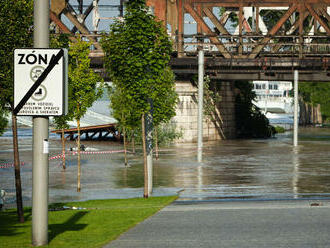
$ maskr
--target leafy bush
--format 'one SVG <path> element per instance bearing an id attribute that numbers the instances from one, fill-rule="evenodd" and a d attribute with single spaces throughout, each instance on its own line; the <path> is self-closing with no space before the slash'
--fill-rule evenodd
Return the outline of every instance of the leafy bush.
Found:
<path id="1" fill-rule="evenodd" d="M 268 119 L 261 112 L 259 108 L 255 106 L 252 102 L 256 96 L 252 89 L 253 89 L 253 84 L 249 82 L 243 81 L 235 81 L 235 87 L 239 89 L 240 93 L 236 95 L 235 104 L 235 114 L 237 134 L 237 138 L 268 138 L 272 136 L 275 132 L 274 128 L 269 123 Z"/>
<path id="2" fill-rule="evenodd" d="M 316 106 L 318 104 L 322 105 L 321 106 L 321 110 L 322 116 L 323 121 L 329 123 L 330 121 L 330 103 L 329 99 L 330 95 L 330 84 L 322 82 L 304 82 L 300 84 L 299 85 L 299 94 L 302 100 L 306 103 L 308 103 L 312 105 L 312 106 Z"/>
<path id="3" fill-rule="evenodd" d="M 275 132 L 278 133 L 284 133 L 285 132 L 285 128 L 280 126 L 275 126 L 274 129 L 275 127 Z"/>
<path id="4" fill-rule="evenodd" d="M 183 133 L 182 130 L 178 130 L 175 124 L 176 123 L 168 122 L 170 123 L 165 123 L 155 127 L 157 134 L 158 145 L 167 145 L 182 137 Z M 136 144 L 142 144 L 142 142 L 141 131 L 138 129 L 136 129 L 132 132 L 128 132 L 127 134 L 129 143 L 130 142 L 132 142 L 133 134 L 134 136 L 134 140 Z M 153 146 L 155 146 L 155 131 L 153 137 Z"/>

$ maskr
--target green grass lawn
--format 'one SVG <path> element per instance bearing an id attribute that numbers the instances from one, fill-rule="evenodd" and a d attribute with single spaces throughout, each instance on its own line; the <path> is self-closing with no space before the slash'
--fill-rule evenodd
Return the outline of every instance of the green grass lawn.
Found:
<path id="1" fill-rule="evenodd" d="M 121 234 L 155 213 L 176 199 L 176 195 L 169 197 L 152 197 L 148 199 L 139 198 L 133 199 L 107 200 L 95 200 L 83 202 L 73 202 L 62 204 L 53 204 L 49 208 L 59 208 L 63 206 L 79 207 L 85 209 L 77 210 L 71 210 L 49 211 L 49 221 L 48 225 L 49 237 L 49 243 L 48 247 L 89 247 L 100 247 L 115 239 Z M 31 208 L 25 208 L 25 224 L 18 223 L 17 218 L 16 209 L 11 209 L 0 212 L 0 247 L 32 247 L 31 242 Z"/>

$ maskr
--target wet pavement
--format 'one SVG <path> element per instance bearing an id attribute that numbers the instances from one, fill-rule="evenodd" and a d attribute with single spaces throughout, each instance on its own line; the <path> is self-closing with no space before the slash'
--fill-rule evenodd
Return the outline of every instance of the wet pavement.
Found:
<path id="1" fill-rule="evenodd" d="M 273 139 L 263 140 L 234 140 L 210 142 L 204 144 L 203 161 L 200 165 L 196 160 L 196 144 L 177 144 L 162 148 L 160 152 L 160 159 L 154 162 L 154 188 L 155 195 L 168 195 L 180 192 L 180 200 L 212 200 L 223 201 L 239 199 L 279 199 L 330 198 L 330 129 L 312 128 L 310 129 L 300 129 L 299 144 L 297 148 L 292 148 L 292 138 L 291 133 L 282 134 Z M 60 160 L 54 159 L 49 162 L 49 192 L 50 202 L 71 201 L 93 199 L 139 197 L 143 196 L 143 159 L 141 149 L 134 155 L 129 153 L 129 166 L 125 168 L 123 160 L 123 153 L 105 154 L 82 154 L 82 193 L 76 193 L 77 164 L 75 156 L 68 156 L 67 161 L 68 168 L 63 172 Z M 25 205 L 31 205 L 32 173 L 32 138 L 30 129 L 20 130 L 20 158 L 23 163 L 22 173 L 23 194 Z M 0 140 L 0 187 L 7 191 L 7 203 L 15 203 L 14 172 L 13 168 L 1 168 L 1 165 L 10 164 L 13 160 L 10 134 L 6 133 Z M 84 145 L 93 152 L 122 150 L 122 144 L 106 141 L 83 141 Z M 59 138 L 55 136 L 50 136 L 50 157 L 61 154 L 61 144 Z M 72 142 L 68 142 L 67 149 L 76 145 Z"/>
<path id="2" fill-rule="evenodd" d="M 330 247 L 329 233 L 330 219 L 330 201 L 306 201 L 301 200 L 289 201 L 262 201 L 254 200 L 250 201 L 212 203 L 208 202 L 190 203 L 182 202 L 173 204 L 163 209 L 155 215 L 123 234 L 116 240 L 105 246 L 105 248 L 152 247 L 170 247 L 193 248 L 197 247 L 246 248 L 267 248 L 271 247 L 296 248 L 318 248 Z"/>

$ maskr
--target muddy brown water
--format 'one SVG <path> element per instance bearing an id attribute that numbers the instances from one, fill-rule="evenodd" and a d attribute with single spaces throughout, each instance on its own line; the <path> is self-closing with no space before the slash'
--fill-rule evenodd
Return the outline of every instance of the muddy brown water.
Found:
<path id="1" fill-rule="evenodd" d="M 196 200 L 271 199 L 330 198 L 330 129 L 320 128 L 300 128 L 299 133 L 299 145 L 296 149 L 292 147 L 292 133 L 278 134 L 276 138 L 264 140 L 229 140 L 204 143 L 203 163 L 197 163 L 196 158 L 196 144 L 176 144 L 161 148 L 159 161 L 154 160 L 154 195 L 170 195 L 179 192 L 181 200 Z M 54 159 L 49 162 L 49 202 L 74 201 L 93 199 L 139 197 L 143 196 L 143 159 L 141 150 L 137 150 L 136 154 L 129 154 L 129 167 L 124 167 L 123 153 L 101 154 L 100 151 L 117 151 L 122 149 L 122 144 L 108 141 L 82 141 L 87 148 L 97 154 L 82 154 L 82 193 L 76 193 L 77 167 L 76 156 L 67 156 L 67 169 L 63 171 L 60 160 Z M 6 201 L 8 205 L 15 203 L 14 172 L 13 167 L 1 168 L 13 162 L 13 156 L 10 131 L 0 138 L 0 188 L 7 191 Z M 20 158 L 24 164 L 21 170 L 23 193 L 25 205 L 31 205 L 32 179 L 32 138 L 30 129 L 19 129 Z M 50 157 L 60 154 L 61 150 L 61 144 L 59 138 L 52 135 L 50 139 Z M 74 146 L 74 142 L 67 142 L 67 149 Z"/>

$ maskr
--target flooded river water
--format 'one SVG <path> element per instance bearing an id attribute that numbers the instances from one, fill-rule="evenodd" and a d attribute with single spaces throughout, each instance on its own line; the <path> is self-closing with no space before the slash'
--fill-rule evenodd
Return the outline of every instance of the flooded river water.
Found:
<path id="1" fill-rule="evenodd" d="M 196 156 L 196 144 L 177 144 L 162 148 L 160 152 L 160 159 L 154 162 L 154 195 L 166 195 L 180 192 L 181 200 L 208 199 L 224 200 L 241 199 L 284 199 L 330 197 L 330 129 L 320 128 L 300 129 L 298 148 L 292 148 L 292 133 L 279 134 L 275 138 L 264 140 L 229 140 L 204 143 L 203 162 L 198 164 Z M 106 141 L 83 141 L 84 145 L 97 153 L 82 155 L 82 193 L 76 193 L 77 164 L 75 156 L 67 156 L 67 170 L 63 171 L 60 160 L 56 159 L 51 160 L 49 164 L 49 194 L 50 202 L 111 198 L 141 197 L 143 193 L 143 157 L 140 149 L 135 155 L 129 154 L 129 166 L 125 167 L 123 161 L 123 153 L 103 154 L 97 152 L 103 151 L 122 150 L 122 144 Z M 6 168 L 13 160 L 10 132 L 6 132 L 4 136 L 0 138 L 0 188 L 7 191 L 7 200 L 9 204 L 15 201 L 14 171 L 12 167 Z M 31 150 L 32 138 L 30 129 L 21 129 L 19 139 L 21 160 L 24 164 L 21 173 L 25 206 L 31 204 L 32 179 L 32 154 Z M 61 144 L 59 138 L 51 135 L 50 142 L 50 158 L 61 153 Z M 74 142 L 67 142 L 67 149 L 74 146 Z"/>

